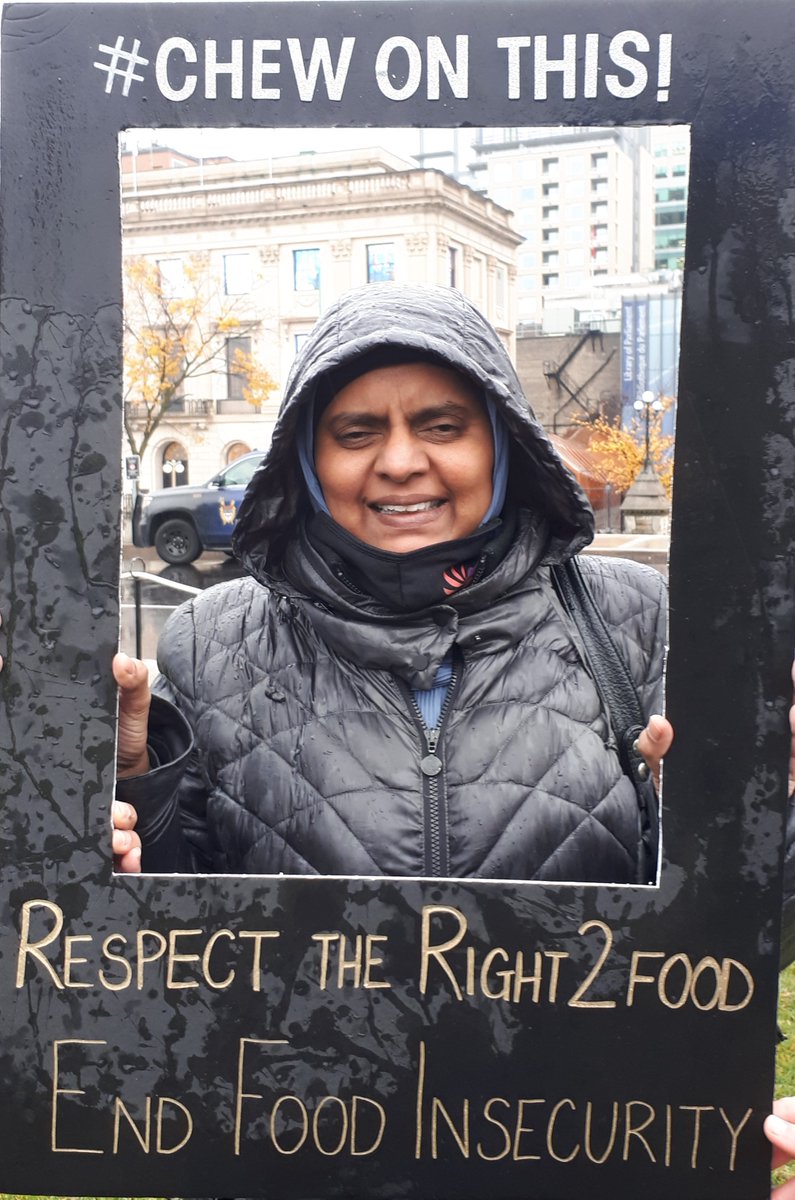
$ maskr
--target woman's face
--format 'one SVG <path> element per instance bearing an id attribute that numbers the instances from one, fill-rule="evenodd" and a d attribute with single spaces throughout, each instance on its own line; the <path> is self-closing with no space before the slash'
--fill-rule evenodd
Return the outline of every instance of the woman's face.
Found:
<path id="1" fill-rule="evenodd" d="M 455 371 L 427 363 L 391 365 L 368 372 L 344 387 L 324 410 L 316 431 L 315 450 L 316 472 L 332 517 L 339 525 L 364 542 L 383 550 L 404 553 L 471 534 L 481 523 L 492 499 L 493 440 L 487 410 L 468 381 Z"/>

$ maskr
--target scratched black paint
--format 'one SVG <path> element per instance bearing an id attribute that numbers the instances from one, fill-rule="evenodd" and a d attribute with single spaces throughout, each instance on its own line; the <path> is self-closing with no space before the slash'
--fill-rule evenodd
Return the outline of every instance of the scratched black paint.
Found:
<path id="1" fill-rule="evenodd" d="M 555 4 L 100 4 L 7 5 L 3 14 L 0 215 L 2 222 L 0 489 L 2 646 L 0 1028 L 2 1186 L 7 1192 L 423 1197 L 623 1195 L 760 1198 L 766 1194 L 766 1150 L 759 1128 L 771 1094 L 788 672 L 793 633 L 795 176 L 791 138 L 795 84 L 795 27 L 785 3 L 709 5 L 575 4 Z M 121 411 L 118 132 L 127 126 L 358 125 L 364 112 L 372 125 L 691 123 L 692 153 L 672 559 L 672 650 L 667 696 L 678 739 L 666 773 L 665 865 L 659 890 L 353 880 L 113 878 L 107 853 L 108 806 L 113 784 L 114 697 L 108 667 L 117 637 Z M 173 35 L 192 41 L 357 36 L 357 54 L 340 101 L 301 101 L 285 72 L 279 103 L 219 99 L 166 100 L 152 79 L 106 94 L 96 50 L 122 34 L 146 53 Z M 636 29 L 656 45 L 660 34 L 672 33 L 672 76 L 666 101 L 652 84 L 630 101 L 605 92 L 563 100 L 553 77 L 547 101 L 508 100 L 502 37 L 546 34 L 552 58 L 563 33 L 600 33 L 600 78 L 611 69 L 604 48 L 618 31 Z M 462 995 L 440 971 L 419 991 L 421 914 L 431 904 L 463 913 L 476 962 L 493 947 L 563 952 L 559 997 L 512 1001 Z M 236 969 L 230 986 L 169 987 L 163 961 L 145 968 L 140 985 L 110 988 L 98 980 L 103 939 L 140 930 L 228 930 L 211 962 L 216 980 Z M 752 1001 L 735 1011 L 665 1006 L 647 984 L 626 1004 L 631 954 L 635 951 L 744 962 L 756 981 Z M 470 34 L 470 94 L 389 101 L 376 85 L 372 62 L 386 38 L 440 36 L 451 48 L 455 34 Z M 320 987 L 316 932 L 378 934 L 385 988 Z M 75 946 L 70 987 L 61 987 L 35 959 L 16 987 L 19 931 L 26 902 L 32 908 L 30 937 L 42 937 L 59 912 Z M 593 1157 L 608 1144 L 612 1103 L 643 1102 L 657 1114 L 647 1153 L 638 1136 L 622 1133 L 600 1166 L 582 1148 L 585 1101 L 594 1102 Z M 299 1150 L 300 1108 L 287 1100 L 273 1129 L 267 1120 L 278 1097 L 293 1095 L 311 1116 L 324 1096 L 361 1097 L 357 1144 L 330 1155 L 343 1125 L 338 1101 Z M 164 1098 L 159 1144 L 154 1119 L 147 1149 L 123 1116 L 114 1153 L 113 1102 L 119 1095 L 142 1130 L 147 1096 Z M 234 1152 L 240 1039 L 278 1039 L 267 1051 L 248 1042 L 244 1087 L 266 1099 L 244 1101 L 239 1153 Z M 615 1008 L 580 1008 L 567 1003 L 603 950 L 605 927 L 614 942 L 587 1000 L 616 1000 Z M 730 1171 L 719 1105 L 733 1117 L 754 1110 Z M 256 991 L 240 932 L 280 931 L 264 948 Z M 490 1110 L 514 1135 L 519 1098 L 528 1102 L 515 1144 L 482 1111 L 493 1096 L 502 1100 Z M 434 1158 L 429 1125 L 432 1096 L 441 1099 L 460 1137 L 439 1116 Z M 692 1161 L 693 1106 L 705 1106 L 698 1163 Z M 53 1043 L 60 1041 L 56 1132 L 53 1144 Z M 557 1101 L 562 1123 L 546 1143 L 546 1116 Z M 105 961 L 106 983 L 123 984 L 125 968 Z M 56 979 L 65 978 L 54 942 L 48 949 Z M 464 1099 L 469 1101 L 471 1141 L 463 1145 Z M 171 982 L 185 982 L 196 964 L 181 964 Z M 376 1152 L 377 1107 L 388 1117 Z M 190 1113 L 195 1133 L 180 1150 L 186 1117 Z M 658 1130 L 670 1106 L 671 1140 Z M 463 950 L 450 960 L 465 979 Z"/>

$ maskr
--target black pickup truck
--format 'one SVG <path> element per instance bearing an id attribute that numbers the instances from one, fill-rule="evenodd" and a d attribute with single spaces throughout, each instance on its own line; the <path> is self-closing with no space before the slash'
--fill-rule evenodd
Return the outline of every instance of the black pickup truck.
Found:
<path id="1" fill-rule="evenodd" d="M 171 564 L 191 563 L 205 550 L 229 552 L 237 512 L 248 484 L 264 456 L 264 451 L 254 451 L 241 457 L 213 477 L 204 486 L 180 485 L 138 495 L 133 514 L 133 544 L 138 547 L 154 546 L 160 558 Z"/>

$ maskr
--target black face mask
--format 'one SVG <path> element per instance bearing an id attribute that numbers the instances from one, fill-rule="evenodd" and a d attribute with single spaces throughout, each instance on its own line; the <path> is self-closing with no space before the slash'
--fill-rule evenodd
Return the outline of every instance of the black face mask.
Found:
<path id="1" fill-rule="evenodd" d="M 459 591 L 487 575 L 503 558 L 513 539 L 515 520 L 512 513 L 505 512 L 465 538 L 434 544 L 408 553 L 387 552 L 362 542 L 323 512 L 313 514 L 306 525 L 309 540 L 333 571 L 355 589 L 377 600 L 393 611 L 416 612 L 438 604 L 451 602 Z"/>

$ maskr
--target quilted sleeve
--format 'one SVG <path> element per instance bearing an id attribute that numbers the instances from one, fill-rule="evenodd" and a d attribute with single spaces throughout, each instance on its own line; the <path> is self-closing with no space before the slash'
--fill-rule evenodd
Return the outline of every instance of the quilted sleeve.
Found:
<path id="1" fill-rule="evenodd" d="M 207 797 L 209 789 L 200 749 L 194 737 L 196 707 L 195 690 L 196 643 L 194 601 L 189 601 L 174 612 L 165 626 L 158 645 L 158 662 L 159 674 L 153 686 L 154 696 L 178 714 L 190 732 L 190 743 L 179 764 L 179 771 L 171 800 L 179 830 L 177 860 L 179 865 L 171 869 L 187 873 L 200 873 L 212 870 L 207 823 Z"/>
<path id="2" fill-rule="evenodd" d="M 183 838 L 178 802 L 178 793 L 193 745 L 193 737 L 190 727 L 178 710 L 161 696 L 153 695 L 149 716 L 148 743 L 150 770 L 143 775 L 117 780 L 115 797 L 134 806 L 138 815 L 136 827 L 142 846 L 142 870 L 146 872 L 193 872 L 196 868 L 188 845 Z"/>
<path id="3" fill-rule="evenodd" d="M 582 555 L 579 562 L 612 635 L 633 678 L 646 720 L 653 713 L 664 713 L 664 673 L 666 646 L 667 608 L 667 589 L 663 577 L 654 568 L 628 560 L 590 555 Z"/>
<path id="4" fill-rule="evenodd" d="M 199 873 L 211 870 L 206 823 L 206 793 L 205 780 L 193 732 L 193 615 L 191 602 L 177 610 L 166 625 L 158 649 L 160 674 L 154 683 L 147 739 L 151 769 L 146 774 L 116 781 L 116 798 L 134 805 L 138 815 L 136 828 L 142 843 L 142 871 L 149 873 Z"/>

